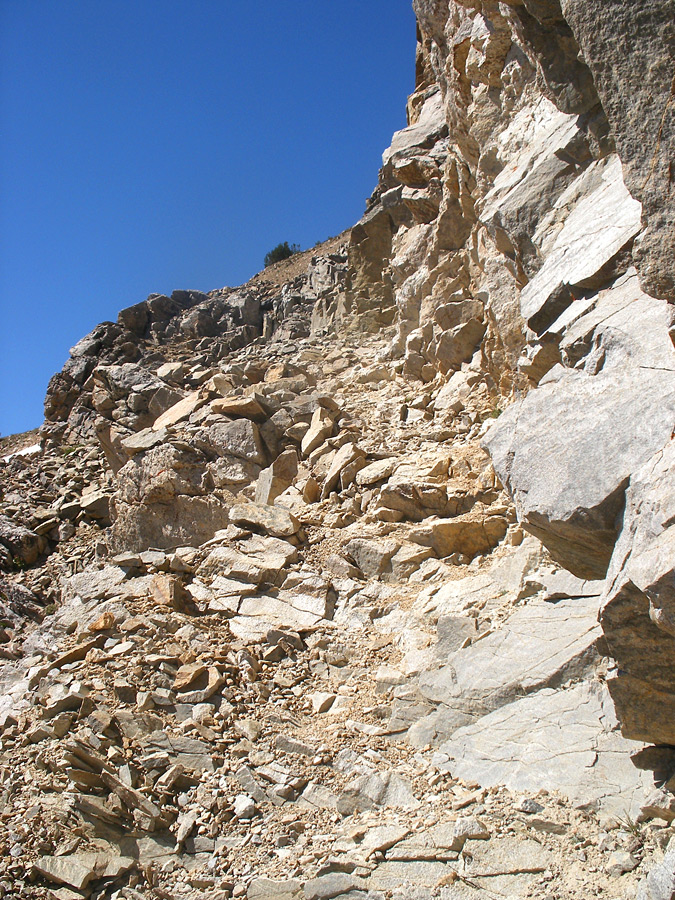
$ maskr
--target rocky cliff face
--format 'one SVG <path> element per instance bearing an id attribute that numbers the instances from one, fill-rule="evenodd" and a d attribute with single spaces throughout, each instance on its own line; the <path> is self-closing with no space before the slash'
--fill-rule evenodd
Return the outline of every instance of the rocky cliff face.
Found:
<path id="1" fill-rule="evenodd" d="M 240 288 L 150 296 L 81 340 L 48 388 L 40 449 L 6 456 L 0 469 L 0 603 L 0 755 L 2 896 L 277 898 L 562 898 L 674 898 L 673 850 L 658 862 L 675 820 L 675 598 L 673 562 L 675 211 L 672 188 L 674 11 L 668 0 L 508 0 L 415 0 L 418 28 L 415 93 L 408 100 L 409 126 L 393 136 L 365 214 L 349 233 L 262 273 Z"/>

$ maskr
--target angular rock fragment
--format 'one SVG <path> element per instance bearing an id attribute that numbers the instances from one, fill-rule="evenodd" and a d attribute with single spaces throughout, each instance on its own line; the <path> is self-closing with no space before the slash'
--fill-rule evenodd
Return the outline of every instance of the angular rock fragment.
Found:
<path id="1" fill-rule="evenodd" d="M 300 524 L 296 518 L 284 508 L 267 505 L 249 503 L 249 504 L 238 504 L 230 508 L 230 520 L 235 524 L 254 528 L 274 537 L 291 537 L 299 531 Z"/>

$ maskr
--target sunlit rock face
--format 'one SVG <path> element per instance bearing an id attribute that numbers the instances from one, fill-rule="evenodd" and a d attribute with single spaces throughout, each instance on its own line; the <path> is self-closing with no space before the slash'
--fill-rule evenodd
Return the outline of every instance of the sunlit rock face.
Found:
<path id="1" fill-rule="evenodd" d="M 673 345 L 672 3 L 653 0 L 414 0 L 418 29 L 415 90 L 408 102 L 408 126 L 393 136 L 363 218 L 349 232 L 268 269 L 238 288 L 153 295 L 82 338 L 48 388 L 42 445 L 0 459 L 0 582 L 0 773 L 5 772 L 11 872 L 58 883 L 64 896 L 107 877 L 136 896 L 141 870 L 166 897 L 181 885 L 241 897 L 458 897 L 475 890 L 494 896 L 617 894 L 650 899 L 674 878 L 673 851 L 661 854 L 664 829 L 634 826 L 638 816 L 675 820 L 675 443 L 675 349 Z M 89 853 L 87 824 L 94 819 L 111 849 Z M 664 859 L 647 878 L 650 853 Z M 23 815 L 50 827 L 24 828 Z"/>

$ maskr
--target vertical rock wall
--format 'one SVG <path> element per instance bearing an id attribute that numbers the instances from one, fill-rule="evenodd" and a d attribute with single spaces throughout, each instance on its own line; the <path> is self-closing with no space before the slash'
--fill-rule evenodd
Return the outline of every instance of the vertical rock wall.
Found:
<path id="1" fill-rule="evenodd" d="M 670 0 L 612 0 L 601 5 L 583 0 L 414 0 L 418 22 L 417 87 L 408 104 L 409 126 L 396 134 L 384 155 L 379 184 L 366 215 L 352 233 L 349 259 L 361 288 L 350 315 L 373 321 L 371 304 L 396 305 L 395 330 L 389 356 L 402 359 L 405 374 L 426 382 L 440 381 L 472 360 L 487 376 L 496 411 L 507 408 L 484 440 L 500 478 L 516 502 L 520 519 L 575 576 L 609 580 L 602 622 L 618 667 L 611 689 L 626 736 L 675 743 L 670 726 L 675 674 L 670 605 L 674 572 L 664 548 L 672 536 L 667 505 L 671 434 L 675 425 L 675 352 L 670 338 L 675 267 L 673 166 L 675 7 Z M 657 493 L 650 479 L 657 479 L 664 489 Z"/>

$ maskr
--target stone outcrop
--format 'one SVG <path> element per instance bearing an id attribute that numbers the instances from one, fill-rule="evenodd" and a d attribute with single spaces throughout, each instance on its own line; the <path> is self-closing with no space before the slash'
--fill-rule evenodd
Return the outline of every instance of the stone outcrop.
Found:
<path id="1" fill-rule="evenodd" d="M 384 900 L 510 896 L 670 896 L 673 852 L 661 856 L 675 816 L 673 492 L 675 404 L 672 163 L 673 0 L 508 0 L 414 0 L 418 31 L 415 90 L 408 102 L 408 126 L 394 135 L 363 217 L 349 232 L 267 270 L 240 287 L 149 296 L 82 338 L 48 388 L 40 446 L 10 442 L 0 463 L 0 893 L 9 897 L 150 897 Z"/>
<path id="2" fill-rule="evenodd" d="M 636 275 L 627 274 L 610 288 L 579 302 L 581 309 L 577 318 L 570 306 L 564 323 L 550 327 L 558 330 L 563 363 L 558 363 L 540 382 L 538 388 L 510 406 L 490 430 L 485 441 L 499 475 L 516 501 L 522 523 L 543 541 L 556 558 L 579 577 L 604 578 L 618 533 L 626 486 L 631 475 L 668 442 L 675 423 L 675 351 L 668 334 L 671 311 L 666 302 L 652 299 L 641 292 Z"/>
<path id="3" fill-rule="evenodd" d="M 675 446 L 671 440 L 632 476 L 627 493 L 622 530 L 612 558 L 601 616 L 601 621 L 610 643 L 610 650 L 618 665 L 618 671 L 608 683 L 626 737 L 666 744 L 675 743 L 672 715 L 675 711 L 673 656 L 675 645 L 675 586 L 673 560 L 675 497 L 673 493 L 673 467 L 675 463 Z"/>

